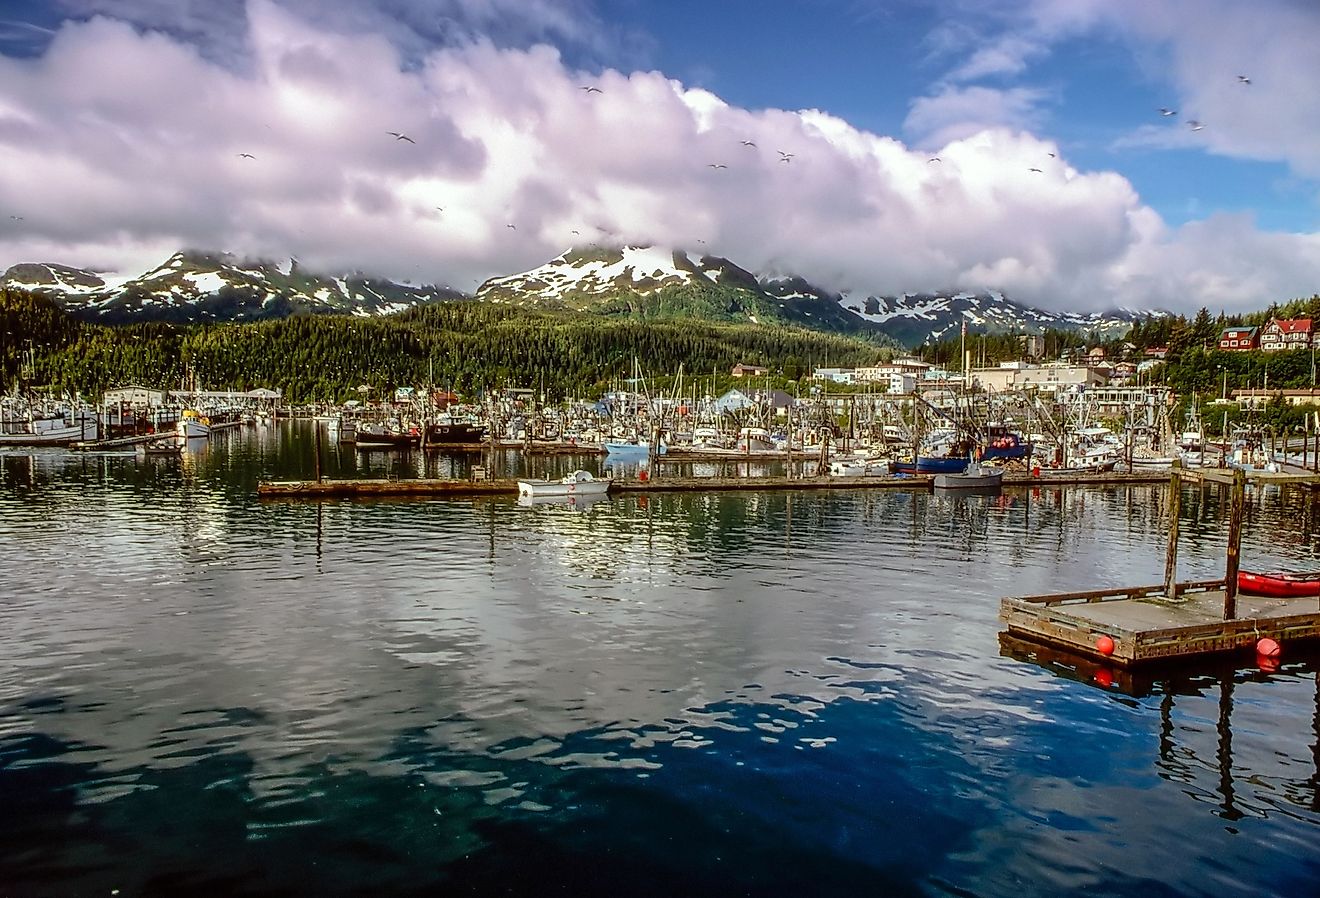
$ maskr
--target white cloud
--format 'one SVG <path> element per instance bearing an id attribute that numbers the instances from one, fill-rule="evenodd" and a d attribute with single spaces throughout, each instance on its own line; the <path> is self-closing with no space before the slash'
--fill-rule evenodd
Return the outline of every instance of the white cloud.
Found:
<path id="1" fill-rule="evenodd" d="M 1129 306 L 1252 308 L 1314 290 L 1320 275 L 1320 248 L 1314 235 L 1260 234 L 1246 220 L 1225 218 L 1170 231 L 1117 173 L 1078 171 L 1013 119 L 1032 104 L 1000 98 L 1014 127 L 965 129 L 933 151 L 942 161 L 818 111 L 746 110 L 651 71 L 578 73 L 546 45 L 514 50 L 477 40 L 407 60 L 389 37 L 318 27 L 267 0 L 252 0 L 247 13 L 249 64 L 238 72 L 205 57 L 184 41 L 103 18 L 63 26 L 43 57 L 28 60 L 0 59 L 0 264 L 38 260 L 142 270 L 181 245 L 300 260 L 313 270 L 363 270 L 395 278 L 444 282 L 468 288 L 487 277 L 533 267 L 581 238 L 699 246 L 755 269 L 797 272 L 835 287 L 886 293 L 946 287 L 992 287 L 1050 308 Z M 935 130 L 952 126 L 959 89 L 944 106 L 922 110 Z"/>
<path id="2" fill-rule="evenodd" d="M 988 128 L 1005 127 L 1016 129 L 1030 129 L 1038 122 L 1040 105 L 1047 95 L 1044 90 L 1022 87 L 1000 89 L 978 86 L 957 87 L 947 86 L 934 95 L 920 97 L 914 100 L 904 124 L 904 132 L 915 136 L 920 145 L 931 146 L 970 136 Z"/>

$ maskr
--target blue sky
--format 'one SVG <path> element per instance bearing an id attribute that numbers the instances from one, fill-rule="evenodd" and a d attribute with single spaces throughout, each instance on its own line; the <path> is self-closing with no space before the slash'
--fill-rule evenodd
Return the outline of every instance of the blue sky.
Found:
<path id="1" fill-rule="evenodd" d="M 0 262 L 48 260 L 126 268 L 179 243 L 303 259 L 466 285 L 543 262 L 583 233 L 605 240 L 709 247 L 756 271 L 801 273 L 836 289 L 875 293 L 948 288 L 999 289 L 1049 307 L 1212 305 L 1251 308 L 1320 290 L 1320 55 L 1320 4 L 1298 0 L 1002 0 L 342 0 L 10 0 L 0 15 L 0 203 Z M 413 156 L 329 129 L 331 121 L 380 137 L 382 123 L 425 135 Z M 200 116 L 188 97 L 211 98 L 214 108 Z M 795 152 L 790 164 L 775 165 L 779 148 Z M 584 80 L 604 86 L 602 94 L 580 93 Z"/>

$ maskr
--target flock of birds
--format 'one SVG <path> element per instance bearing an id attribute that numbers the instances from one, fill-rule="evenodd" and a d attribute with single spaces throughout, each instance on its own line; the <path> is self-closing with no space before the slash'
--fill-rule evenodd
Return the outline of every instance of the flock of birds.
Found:
<path id="1" fill-rule="evenodd" d="M 394 138 L 396 142 L 405 142 L 416 145 L 416 141 L 406 133 L 394 131 L 384 132 Z M 778 149 L 780 163 L 790 164 L 797 154 Z M 1199 120 L 1192 119 L 1185 122 L 1190 131 L 1195 132 L 1203 130 L 1206 126 Z M 583 85 L 578 88 L 587 95 L 604 93 L 603 89 L 594 85 Z M 1178 111 L 1167 107 L 1161 107 L 1156 110 L 1162 118 L 1170 118 L 1178 115 Z M 722 162 L 710 162 L 706 167 L 715 170 L 725 170 L 729 168 L 729 164 Z M 760 149 L 753 140 L 744 139 L 739 142 L 742 147 L 755 150 Z M 1246 86 L 1252 85 L 1251 78 L 1246 75 L 1238 74 L 1237 83 Z M 241 152 L 235 155 L 240 159 L 256 160 L 257 156 L 248 152 Z M 932 156 L 927 159 L 927 164 L 943 162 L 939 156 Z M 1043 168 L 1032 166 L 1027 169 L 1032 173 L 1043 173 Z M 23 216 L 9 215 L 10 220 L 23 221 Z M 516 231 L 517 227 L 512 223 L 508 223 L 505 228 Z M 439 213 L 444 213 L 444 207 L 436 206 L 435 210 Z M 575 229 L 570 232 L 575 236 L 580 236 L 580 231 Z M 1055 152 L 1046 154 L 1051 158 L 1057 158 Z M 698 244 L 705 244 L 705 240 L 698 240 Z"/>

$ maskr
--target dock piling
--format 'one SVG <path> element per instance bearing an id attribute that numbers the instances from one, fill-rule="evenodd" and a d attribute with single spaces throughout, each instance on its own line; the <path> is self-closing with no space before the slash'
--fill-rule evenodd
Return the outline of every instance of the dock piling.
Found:
<path id="1" fill-rule="evenodd" d="M 1234 470 L 1231 488 L 1229 525 L 1226 558 L 1227 559 L 1224 589 L 1223 618 L 1226 621 L 1234 620 L 1236 615 L 1237 584 L 1240 559 L 1241 529 L 1245 503 L 1245 472 L 1239 468 Z"/>
<path id="2" fill-rule="evenodd" d="M 1175 459 L 1171 470 L 1169 488 L 1169 532 L 1166 553 L 1165 578 L 1166 595 L 1169 600 L 1177 599 L 1176 586 L 1177 555 L 1179 535 L 1179 520 L 1181 501 L 1181 464 Z"/>

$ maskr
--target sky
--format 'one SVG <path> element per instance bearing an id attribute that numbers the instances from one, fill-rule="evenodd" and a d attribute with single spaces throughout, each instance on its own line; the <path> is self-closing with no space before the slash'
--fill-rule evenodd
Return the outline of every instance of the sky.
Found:
<path id="1" fill-rule="evenodd" d="M 182 247 L 299 263 L 322 273 L 356 272 L 472 290 L 486 278 L 532 269 L 576 244 L 650 244 L 721 256 L 759 274 L 800 275 L 827 289 L 876 295 L 937 290 L 1000 290 L 1015 299 L 1052 310 L 1146 309 L 1248 311 L 1320 291 L 1320 2 L 1302 0 L 478 0 L 7 0 L 0 4 L 0 265 L 50 261 L 128 276 L 149 270 Z"/>

